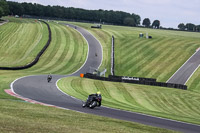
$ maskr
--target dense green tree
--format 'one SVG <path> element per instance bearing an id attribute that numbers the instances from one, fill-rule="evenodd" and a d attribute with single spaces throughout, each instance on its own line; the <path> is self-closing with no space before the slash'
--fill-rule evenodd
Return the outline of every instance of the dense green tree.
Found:
<path id="1" fill-rule="evenodd" d="M 155 28 L 159 29 L 160 27 L 160 21 L 158 20 L 154 20 L 153 24 L 152 25 L 153 28 Z"/>
<path id="2" fill-rule="evenodd" d="M 7 0 L 0 0 L 0 18 L 3 16 L 5 16 L 9 14 L 9 7 L 6 1 Z"/>
<path id="3" fill-rule="evenodd" d="M 136 26 L 140 24 L 141 18 L 140 16 L 133 13 L 132 16 L 134 18 L 136 25 Z"/>
<path id="4" fill-rule="evenodd" d="M 185 25 L 182 23 L 181 22 L 178 26 L 179 29 L 181 30 L 185 30 Z"/>
<path id="5" fill-rule="evenodd" d="M 8 4 L 9 2 L 10 15 L 20 15 L 20 16 L 24 14 L 24 9 L 20 3 L 13 2 L 9 1 Z"/>
<path id="6" fill-rule="evenodd" d="M 101 9 L 97 10 L 88 10 L 77 8 L 69 7 L 69 8 L 58 6 L 45 6 L 37 4 L 27 3 L 26 2 L 22 3 L 13 2 L 9 1 L 8 3 L 10 8 L 10 14 L 13 15 L 27 15 L 44 17 L 61 18 L 75 20 L 87 21 L 98 22 L 103 22 L 110 23 L 118 25 L 123 25 L 136 26 L 139 24 L 140 24 L 141 19 L 139 15 L 127 13 L 122 11 L 104 10 Z"/>
<path id="7" fill-rule="evenodd" d="M 3 10 L 0 6 L 0 19 L 3 15 Z"/>
<path id="8" fill-rule="evenodd" d="M 131 26 L 136 26 L 136 22 L 135 22 L 134 18 L 128 17 L 124 19 L 124 25 Z"/>
<path id="9" fill-rule="evenodd" d="M 191 23 L 187 23 L 186 26 L 185 26 L 188 31 L 195 31 L 195 25 Z"/>
<path id="10" fill-rule="evenodd" d="M 200 32 L 200 25 L 197 25 L 196 27 L 196 31 L 199 32 Z"/>
<path id="11" fill-rule="evenodd" d="M 151 23 L 149 18 L 145 18 L 143 21 L 142 25 L 144 25 L 146 27 L 150 27 Z"/>

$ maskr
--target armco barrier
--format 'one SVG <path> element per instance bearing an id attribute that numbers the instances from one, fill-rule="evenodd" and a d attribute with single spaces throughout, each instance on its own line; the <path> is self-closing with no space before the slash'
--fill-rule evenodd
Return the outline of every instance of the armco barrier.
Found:
<path id="1" fill-rule="evenodd" d="M 47 22 L 40 20 L 42 22 L 46 24 L 48 28 L 49 36 L 49 38 L 46 44 L 43 48 L 38 54 L 34 60 L 30 63 L 26 65 L 22 66 L 14 67 L 0 67 L 0 70 L 20 70 L 29 68 L 35 65 L 39 60 L 42 55 L 48 47 L 50 45 L 51 39 L 51 30 L 49 24 Z"/>
<path id="2" fill-rule="evenodd" d="M 180 89 L 187 90 L 187 86 L 186 85 L 176 84 L 168 83 L 160 82 L 156 82 L 156 79 L 146 78 L 129 77 L 123 76 L 117 76 L 109 75 L 108 79 L 107 77 L 100 77 L 93 74 L 87 73 L 83 76 L 86 78 L 94 79 L 99 80 L 107 81 L 118 82 L 122 82 L 129 83 L 140 84 L 144 85 L 157 86 L 163 87 L 174 88 Z"/>

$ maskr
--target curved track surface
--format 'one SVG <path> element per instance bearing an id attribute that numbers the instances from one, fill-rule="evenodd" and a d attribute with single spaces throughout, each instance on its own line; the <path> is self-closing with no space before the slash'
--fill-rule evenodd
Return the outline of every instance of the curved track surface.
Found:
<path id="1" fill-rule="evenodd" d="M 23 97 L 27 98 L 47 104 L 54 105 L 60 107 L 69 109 L 86 113 L 89 113 L 108 117 L 135 122 L 158 127 L 170 129 L 185 132 L 196 133 L 200 131 L 200 126 L 181 122 L 150 116 L 137 113 L 124 111 L 105 107 L 96 108 L 94 109 L 82 108 L 82 101 L 79 100 L 67 95 L 63 93 L 57 88 L 56 83 L 60 78 L 71 76 L 77 76 L 81 73 L 84 73 L 89 71 L 89 67 L 92 67 L 97 68 L 100 66 L 102 59 L 102 49 L 100 43 L 87 31 L 79 27 L 75 27 L 72 25 L 68 25 L 74 28 L 82 34 L 86 39 L 88 43 L 89 47 L 88 59 L 87 60 L 81 69 L 71 75 L 65 76 L 57 75 L 53 75 L 53 79 L 52 79 L 51 83 L 47 83 L 47 75 L 34 76 L 24 77 L 15 81 L 11 86 L 14 92 L 15 93 Z M 95 55 L 97 54 L 98 56 Z"/>

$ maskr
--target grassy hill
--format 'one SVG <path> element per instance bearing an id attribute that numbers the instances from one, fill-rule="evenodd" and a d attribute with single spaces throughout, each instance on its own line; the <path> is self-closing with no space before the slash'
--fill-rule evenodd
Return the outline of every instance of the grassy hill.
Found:
<path id="1" fill-rule="evenodd" d="M 166 118 L 193 123 L 200 124 L 200 104 L 199 102 L 200 98 L 200 94 L 188 91 L 184 91 L 182 90 L 169 88 L 150 86 L 130 84 L 125 83 L 121 83 L 102 81 L 76 77 L 71 78 L 64 78 L 58 82 L 59 87 L 66 93 L 77 98 L 85 101 L 87 99 L 88 95 L 92 93 L 96 93 L 97 91 L 101 91 L 103 99 L 102 105 L 120 109 L 125 110 L 142 113 Z"/>
<path id="2" fill-rule="evenodd" d="M 176 31 L 165 30 L 142 28 L 128 27 L 107 25 L 103 25 L 103 29 L 92 29 L 89 27 L 93 24 L 81 23 L 74 23 L 87 29 L 95 35 L 99 39 L 102 44 L 104 48 L 104 62 L 102 66 L 110 70 L 110 56 L 111 36 L 114 35 L 115 37 L 115 64 L 116 70 L 115 68 L 116 75 L 131 76 L 143 77 L 154 78 L 161 82 L 166 82 L 178 69 L 196 50 L 196 49 L 200 47 L 200 43 L 199 39 L 200 39 L 199 33 Z M 152 39 L 139 38 L 139 33 L 147 34 L 153 37 Z M 109 74 L 110 72 L 106 73 Z"/>
<path id="3" fill-rule="evenodd" d="M 110 58 L 109 51 L 110 53 L 111 40 L 111 36 L 115 35 L 116 45 L 115 50 L 116 56 L 115 60 L 116 70 L 115 68 L 116 75 L 156 78 L 162 82 L 166 82 L 178 69 L 200 46 L 199 38 L 200 39 L 199 33 L 153 29 L 104 25 L 103 24 L 103 29 L 90 29 L 91 24 L 81 23 L 74 23 L 89 30 L 92 33 L 100 40 L 104 48 L 104 55 L 105 55 L 103 67 L 107 68 L 109 70 Z M 200 114 L 199 107 L 200 91 L 199 87 L 200 71 L 199 69 L 188 82 L 188 90 L 186 91 L 174 89 L 139 85 L 119 83 L 104 82 L 100 81 L 76 78 L 68 78 L 62 79 L 59 83 L 60 88 L 67 93 L 80 99 L 85 100 L 89 94 L 94 93 L 98 90 L 102 91 L 103 99 L 103 105 L 118 108 L 125 110 L 140 112 L 153 115 L 177 120 L 200 124 Z M 151 39 L 139 38 L 139 33 L 147 33 L 154 38 Z M 108 70 L 107 76 L 109 74 Z"/>
<path id="4" fill-rule="evenodd" d="M 77 112 L 38 105 L 24 102 L 5 93 L 4 90 L 10 88 L 11 82 L 20 77 L 30 75 L 49 74 L 47 73 L 60 74 L 68 74 L 73 72 L 79 68 L 85 61 L 87 53 L 87 44 L 80 34 L 73 29 L 53 22 L 49 22 L 52 32 L 52 42 L 47 50 L 36 65 L 29 69 L 17 71 L 10 71 L 0 70 L 0 132 L 4 133 L 11 132 L 17 133 L 28 132 L 42 132 L 40 133 L 49 132 L 80 132 L 84 133 L 93 132 L 107 132 L 111 133 L 120 132 L 164 132 L 169 133 L 174 131 L 152 127 L 130 122 L 123 121 L 102 117 L 86 114 L 79 113 Z M 0 56 L 0 66 L 14 66 L 23 65 L 32 60 L 38 52 L 43 46 L 44 41 L 46 44 L 47 36 L 47 28 L 44 24 L 36 23 L 35 20 L 29 19 L 3 18 L 10 20 L 10 23 L 0 26 L 0 45 L 1 49 Z"/>
<path id="5" fill-rule="evenodd" d="M 0 34 L 1 38 L 0 45 L 0 51 L 1 55 L 0 60 L 0 66 L 12 67 L 13 66 L 21 66 L 30 63 L 36 56 L 46 43 L 48 38 L 48 32 L 47 28 L 45 24 L 38 21 L 36 22 L 33 20 L 20 19 L 18 20 L 13 18 L 9 18 L 10 22 L 5 25 L 0 27 Z"/>

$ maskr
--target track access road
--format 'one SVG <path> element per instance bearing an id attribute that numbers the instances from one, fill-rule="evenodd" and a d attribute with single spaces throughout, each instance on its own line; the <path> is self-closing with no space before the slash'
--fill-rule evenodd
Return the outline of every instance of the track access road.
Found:
<path id="1" fill-rule="evenodd" d="M 76 72 L 70 75 L 64 75 L 66 76 L 58 75 L 53 75 L 53 79 L 52 79 L 51 83 L 47 83 L 47 75 L 31 76 L 25 77 L 18 79 L 11 84 L 12 90 L 17 94 L 23 97 L 27 98 L 47 104 L 53 105 L 64 108 L 82 112 L 87 113 L 114 118 L 124 120 L 141 123 L 147 125 L 170 129 L 185 132 L 196 133 L 200 131 L 200 126 L 181 122 L 155 117 L 137 113 L 124 111 L 105 107 L 96 108 L 94 109 L 82 108 L 82 101 L 65 94 L 57 88 L 56 83 L 60 78 L 72 76 L 79 76 L 80 73 L 85 73 L 89 71 L 90 67 L 98 68 L 101 64 L 102 60 L 102 49 L 100 43 L 87 31 L 82 28 L 73 26 L 74 25 L 67 25 L 73 28 L 80 32 L 87 41 L 88 42 L 89 50 L 88 57 L 84 65 Z M 97 52 L 97 57 L 96 55 Z"/>
<path id="2" fill-rule="evenodd" d="M 166 82 L 168 83 L 183 84 L 183 85 L 186 84 L 189 79 L 198 68 L 200 64 L 200 50 L 199 50 L 193 54 L 182 66 L 178 69 L 174 75 L 172 75 L 172 77 Z"/>

